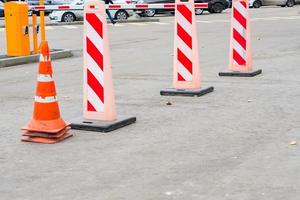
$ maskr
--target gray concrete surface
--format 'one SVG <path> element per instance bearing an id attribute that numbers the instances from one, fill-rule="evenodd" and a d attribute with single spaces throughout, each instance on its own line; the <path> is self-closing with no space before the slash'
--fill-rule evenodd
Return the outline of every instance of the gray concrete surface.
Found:
<path id="1" fill-rule="evenodd" d="M 0 200 L 33 200 L 37 199 L 62 200 L 70 199 L 77 200 L 174 200 L 298 200 L 300 196 L 300 176 L 299 145 L 289 145 L 290 141 L 300 141 L 300 83 L 299 76 L 300 32 L 299 7 L 292 8 L 267 8 L 251 10 L 252 19 L 258 19 L 252 22 L 252 42 L 254 58 L 254 67 L 263 69 L 263 74 L 254 78 L 221 78 L 216 75 L 227 67 L 228 59 L 229 29 L 229 11 L 219 15 L 205 15 L 197 17 L 198 23 L 201 69 L 203 86 L 215 86 L 215 92 L 199 98 L 169 97 L 161 97 L 158 91 L 172 84 L 173 24 L 173 17 L 160 17 L 161 23 L 130 24 L 110 27 L 111 54 L 117 110 L 120 115 L 135 115 L 138 123 L 108 134 L 100 134 L 92 132 L 73 131 L 74 137 L 64 142 L 54 145 L 20 143 L 20 129 L 31 117 L 37 67 L 36 63 L 0 69 L 0 131 L 0 175 Z M 62 115 L 68 121 L 81 115 L 82 104 L 82 25 L 69 29 L 62 27 L 48 31 L 47 36 L 52 48 L 62 47 L 77 50 L 76 56 L 68 59 L 53 61 L 54 73 Z M 3 36 L 1 32 L 1 51 L 4 47 Z M 171 106 L 166 105 L 167 101 L 173 102 Z"/>

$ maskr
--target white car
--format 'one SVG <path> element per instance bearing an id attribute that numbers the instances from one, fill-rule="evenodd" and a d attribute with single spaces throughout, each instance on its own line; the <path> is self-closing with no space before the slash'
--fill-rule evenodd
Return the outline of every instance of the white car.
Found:
<path id="1" fill-rule="evenodd" d="M 285 6 L 289 7 L 293 7 L 298 0 L 249 0 L 249 7 L 254 8 L 258 8 L 262 6 L 280 6 L 285 7 Z"/>
<path id="2" fill-rule="evenodd" d="M 52 5 L 57 5 L 66 4 L 70 4 L 75 1 L 73 0 L 50 0 Z"/>
<path id="3" fill-rule="evenodd" d="M 83 19 L 83 10 L 62 10 L 60 11 L 53 11 L 49 16 L 50 20 L 60 22 L 67 22 L 82 21 Z M 120 9 L 118 10 L 109 10 L 109 11 L 114 19 L 121 21 L 125 20 L 129 17 L 133 15 L 133 11 L 131 10 L 124 10 Z M 71 3 L 71 5 L 84 5 L 84 0 L 76 0 L 75 2 Z M 116 4 L 121 4 L 128 3 L 124 0 L 114 0 L 112 1 Z"/>

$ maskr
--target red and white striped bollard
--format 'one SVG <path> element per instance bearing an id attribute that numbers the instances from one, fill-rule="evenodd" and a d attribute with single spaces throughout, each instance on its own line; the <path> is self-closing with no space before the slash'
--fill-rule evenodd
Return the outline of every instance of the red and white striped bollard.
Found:
<path id="1" fill-rule="evenodd" d="M 250 30 L 249 9 L 248 0 L 233 0 L 232 10 L 231 29 L 230 53 L 229 62 L 229 72 L 220 72 L 219 75 L 222 76 L 230 76 L 247 77 L 251 77 L 259 74 L 263 71 L 261 69 L 253 71 L 252 67 L 253 63 L 252 58 L 251 41 Z"/>
<path id="2" fill-rule="evenodd" d="M 110 56 L 109 39 L 104 1 L 88 1 L 84 8 L 84 46 L 83 50 L 84 64 L 83 68 L 84 74 L 83 80 L 84 84 L 83 99 L 83 119 L 76 120 L 71 124 L 71 128 L 75 129 L 102 132 L 108 132 L 117 129 L 135 122 L 137 118 L 133 117 L 125 117 L 117 118 L 115 107 L 115 101 L 113 89 L 112 72 Z"/>
<path id="3" fill-rule="evenodd" d="M 208 93 L 213 91 L 214 87 L 201 88 L 201 84 L 200 77 L 198 47 L 197 32 L 197 28 L 195 14 L 195 8 L 194 1 L 192 0 L 181 2 L 180 0 L 176 0 L 175 5 L 175 22 L 174 45 L 173 75 L 173 88 L 168 88 L 160 91 L 160 95 L 173 96 L 200 96 Z"/>

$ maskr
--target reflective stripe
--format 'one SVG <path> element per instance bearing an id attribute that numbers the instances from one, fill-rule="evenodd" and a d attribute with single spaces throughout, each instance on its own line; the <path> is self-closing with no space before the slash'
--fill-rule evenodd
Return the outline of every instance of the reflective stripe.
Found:
<path id="1" fill-rule="evenodd" d="M 94 91 L 88 84 L 87 87 L 87 93 L 88 99 L 86 99 L 90 102 L 97 112 L 104 112 L 104 104 L 97 94 Z"/>
<path id="2" fill-rule="evenodd" d="M 40 61 L 42 62 L 51 61 L 50 55 L 48 56 L 43 56 L 41 53 L 40 55 Z"/>
<path id="3" fill-rule="evenodd" d="M 235 40 L 233 40 L 233 48 L 242 58 L 246 60 L 246 49 L 245 49 Z"/>
<path id="4" fill-rule="evenodd" d="M 104 85 L 104 74 L 100 67 L 98 65 L 92 57 L 87 53 L 86 55 L 86 59 L 87 67 L 94 76 L 99 82 L 102 85 Z"/>
<path id="5" fill-rule="evenodd" d="M 177 47 L 183 52 L 184 52 L 186 57 L 190 60 L 192 60 L 192 56 L 193 52 L 191 48 L 187 46 L 185 42 L 183 41 L 182 40 L 180 37 L 177 37 L 177 42 L 176 40 L 177 44 Z"/>
<path id="6" fill-rule="evenodd" d="M 180 25 L 191 37 L 192 33 L 192 25 L 178 10 L 177 12 L 177 23 L 180 24 Z"/>
<path id="7" fill-rule="evenodd" d="M 177 60 L 177 65 L 178 73 L 183 77 L 185 81 L 192 81 L 193 79 L 193 75 L 186 69 L 187 68 L 183 66 L 180 62 L 180 61 Z"/>
<path id="8" fill-rule="evenodd" d="M 245 18 L 247 18 L 246 13 L 246 8 L 240 3 L 242 2 L 237 2 L 235 3 L 234 4 L 234 8 L 239 11 L 240 14 Z"/>
<path id="9" fill-rule="evenodd" d="M 47 74 L 38 74 L 37 81 L 40 82 L 52 82 L 53 80 L 51 75 Z"/>
<path id="10" fill-rule="evenodd" d="M 55 96 L 51 96 L 43 98 L 44 97 L 35 96 L 35 102 L 42 103 L 52 103 L 57 102 L 57 97 Z"/>
<path id="11" fill-rule="evenodd" d="M 91 25 L 86 19 L 86 35 L 97 48 L 101 53 L 103 56 L 104 51 L 104 47 L 103 40 L 100 36 L 96 31 L 93 26 L 94 25 Z M 94 16 L 97 16 L 100 21 L 101 21 L 101 18 L 96 15 Z"/>

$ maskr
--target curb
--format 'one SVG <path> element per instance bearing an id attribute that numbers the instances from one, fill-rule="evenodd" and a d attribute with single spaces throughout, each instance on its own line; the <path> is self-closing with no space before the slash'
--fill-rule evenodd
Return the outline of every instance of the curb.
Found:
<path id="1" fill-rule="evenodd" d="M 147 19 L 141 18 L 143 19 L 132 19 L 131 21 L 131 19 L 123 21 L 117 21 L 117 23 L 129 23 L 146 22 L 158 22 L 161 20 L 157 19 Z M 56 26 L 73 25 L 82 25 L 83 23 L 83 21 L 75 21 L 77 22 L 72 22 L 66 23 L 62 22 L 56 23 L 49 23 L 45 25 L 47 26 Z M 0 25 L 0 28 L 5 28 L 5 25 Z M 109 21 L 108 24 L 111 24 Z M 32 26 L 31 24 L 30 26 Z"/>
<path id="2" fill-rule="evenodd" d="M 35 54 L 35 55 L 26 56 L 14 57 L 10 57 L 0 58 L 0 68 L 19 65 L 24 64 L 31 63 L 39 61 L 39 54 Z M 73 55 L 72 51 L 67 49 L 52 49 L 54 50 L 50 52 L 51 58 L 53 60 L 65 58 L 72 57 Z"/>

